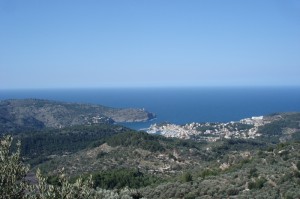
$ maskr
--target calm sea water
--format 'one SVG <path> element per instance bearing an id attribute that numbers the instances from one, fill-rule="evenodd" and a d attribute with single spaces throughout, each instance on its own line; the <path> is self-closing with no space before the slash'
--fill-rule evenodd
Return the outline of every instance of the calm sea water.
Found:
<path id="1" fill-rule="evenodd" d="M 178 124 L 182 124 L 192 122 L 220 122 L 235 121 L 247 117 L 264 115 L 276 112 L 300 111 L 300 87 L 287 88 L 178 88 L 166 89 L 168 88 L 152 89 L 89 89 L 47 90 L 0 90 L 0 99 L 11 99 L 34 98 L 55 100 L 73 102 L 99 104 L 107 106 L 124 108 L 129 107 L 143 108 L 157 115 L 157 119 L 149 122 L 141 123 L 137 123 L 125 124 L 128 126 L 136 129 L 145 128 L 154 123 L 158 123 L 167 121 Z"/>

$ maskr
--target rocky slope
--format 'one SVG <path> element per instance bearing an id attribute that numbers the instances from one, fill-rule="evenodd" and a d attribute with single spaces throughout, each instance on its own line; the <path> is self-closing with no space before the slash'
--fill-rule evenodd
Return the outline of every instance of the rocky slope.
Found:
<path id="1" fill-rule="evenodd" d="M 0 132 L 9 132 L 27 129 L 34 129 L 48 127 L 61 128 L 66 126 L 70 126 L 86 124 L 102 123 L 125 122 L 135 122 L 146 121 L 154 118 L 155 115 L 144 110 L 140 109 L 127 108 L 127 109 L 112 108 L 99 105 L 72 103 L 35 99 L 22 99 L 20 100 L 6 100 L 0 101 Z"/>

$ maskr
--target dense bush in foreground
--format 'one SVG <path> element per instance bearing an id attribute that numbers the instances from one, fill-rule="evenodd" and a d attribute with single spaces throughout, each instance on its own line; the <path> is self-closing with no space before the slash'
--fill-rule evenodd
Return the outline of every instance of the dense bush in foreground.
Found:
<path id="1" fill-rule="evenodd" d="M 58 179 L 60 184 L 59 186 L 49 185 L 38 169 L 36 176 L 38 182 L 29 184 L 25 177 L 28 171 L 28 167 L 22 163 L 20 156 L 20 144 L 18 141 L 17 150 L 14 152 L 11 151 L 12 137 L 8 136 L 0 140 L 0 199 L 5 199 L 59 199 L 57 198 L 72 199 L 76 198 L 80 199 L 113 198 L 111 199 L 125 198 L 140 198 L 138 193 L 128 189 L 124 189 L 118 192 L 117 191 L 100 189 L 92 189 L 92 176 L 83 182 L 83 178 L 78 178 L 75 183 L 70 183 L 69 181 L 63 173 L 60 174 Z"/>

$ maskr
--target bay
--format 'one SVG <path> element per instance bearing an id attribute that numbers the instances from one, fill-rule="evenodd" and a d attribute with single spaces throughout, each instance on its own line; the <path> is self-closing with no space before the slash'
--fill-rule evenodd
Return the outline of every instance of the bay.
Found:
<path id="1" fill-rule="evenodd" d="M 127 123 L 123 125 L 136 129 L 146 128 L 153 123 L 169 122 L 177 124 L 183 124 L 193 122 L 221 122 L 236 121 L 247 117 L 264 115 L 279 112 L 295 112 L 300 111 L 300 87 L 291 87 L 237 88 L 207 88 L 122 88 L 88 89 L 38 89 L 32 90 L 28 89 L 18 90 L 0 90 L 0 100 L 32 98 L 54 100 L 69 102 L 99 104 L 111 107 L 124 108 L 143 108 L 156 114 L 157 118 L 149 122 L 135 123 Z"/>

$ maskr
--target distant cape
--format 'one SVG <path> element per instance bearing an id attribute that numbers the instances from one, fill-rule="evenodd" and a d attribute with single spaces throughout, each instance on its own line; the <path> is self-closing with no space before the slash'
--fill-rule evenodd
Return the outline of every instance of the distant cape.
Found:
<path id="1" fill-rule="evenodd" d="M 9 132 L 27 129 L 39 129 L 47 127 L 58 128 L 69 126 L 88 124 L 103 123 L 126 122 L 141 122 L 150 120 L 155 118 L 155 114 L 149 112 L 143 109 L 133 108 L 113 108 L 100 105 L 90 104 L 73 103 L 54 101 L 39 99 L 12 99 L 8 100 L 4 100 L 0 101 L 0 133 Z"/>

